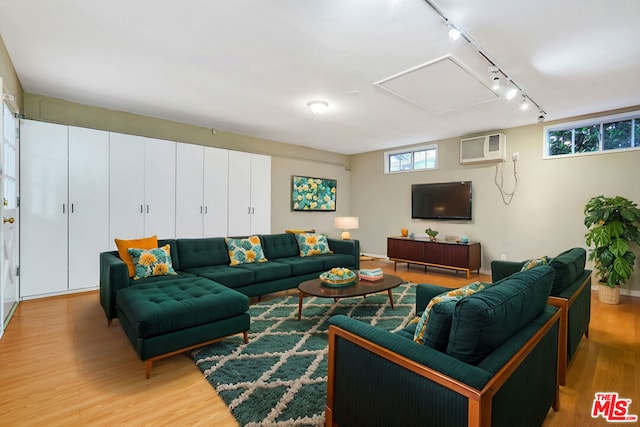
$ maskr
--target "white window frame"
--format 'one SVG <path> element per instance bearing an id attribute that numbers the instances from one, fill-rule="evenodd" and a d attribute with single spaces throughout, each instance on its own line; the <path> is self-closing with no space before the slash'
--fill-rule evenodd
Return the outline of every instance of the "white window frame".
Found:
<path id="1" fill-rule="evenodd" d="M 581 156 L 586 156 L 606 154 L 617 153 L 628 151 L 636 151 L 640 150 L 640 145 L 631 147 L 603 150 L 604 136 L 604 125 L 608 123 L 634 119 L 635 121 L 640 122 L 640 110 L 623 113 L 598 117 L 577 121 L 561 123 L 543 127 L 543 141 L 542 145 L 543 159 L 554 159 Z M 600 137 L 598 151 L 588 152 L 572 153 L 553 155 L 549 155 L 548 138 L 549 132 L 556 131 L 570 131 L 574 129 L 595 125 L 600 127 Z M 632 120 L 631 139 L 640 141 L 640 136 L 635 135 L 635 127 Z"/>
<path id="2" fill-rule="evenodd" d="M 438 144 L 430 144 L 422 146 L 413 147 L 384 152 L 384 174 L 392 174 L 414 172 L 437 170 L 438 168 Z M 422 168 L 416 169 L 414 164 L 415 152 L 429 151 L 427 150 L 435 150 L 436 159 L 435 160 L 435 166 L 431 168 Z M 395 155 L 411 153 L 411 169 L 406 170 L 390 171 L 390 157 Z"/>

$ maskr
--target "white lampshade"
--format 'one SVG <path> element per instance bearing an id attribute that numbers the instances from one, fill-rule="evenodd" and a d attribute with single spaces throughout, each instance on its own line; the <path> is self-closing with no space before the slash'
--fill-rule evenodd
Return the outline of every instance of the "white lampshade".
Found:
<path id="1" fill-rule="evenodd" d="M 359 217 L 334 217 L 334 227 L 343 230 L 341 237 L 344 240 L 350 240 L 350 235 L 349 230 L 358 229 L 359 227 Z"/>

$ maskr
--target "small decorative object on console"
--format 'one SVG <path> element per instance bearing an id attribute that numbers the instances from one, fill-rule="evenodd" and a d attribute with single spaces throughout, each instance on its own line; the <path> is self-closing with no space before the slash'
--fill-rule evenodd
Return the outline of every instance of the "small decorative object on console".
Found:
<path id="1" fill-rule="evenodd" d="M 431 229 L 432 228 L 427 228 L 425 231 L 425 233 L 429 236 L 430 240 L 435 241 L 436 239 L 436 237 L 439 233 L 439 231 Z"/>
<path id="2" fill-rule="evenodd" d="M 347 286 L 352 284 L 356 279 L 356 274 L 348 268 L 335 267 L 328 271 L 320 274 L 319 278 L 325 285 L 330 286 Z"/>

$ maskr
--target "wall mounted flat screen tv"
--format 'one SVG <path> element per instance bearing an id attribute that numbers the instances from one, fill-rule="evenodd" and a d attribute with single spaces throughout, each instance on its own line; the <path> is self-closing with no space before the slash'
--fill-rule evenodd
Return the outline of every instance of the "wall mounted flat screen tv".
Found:
<path id="1" fill-rule="evenodd" d="M 459 220 L 472 220 L 472 194 L 471 181 L 459 181 L 457 182 L 421 184 L 412 184 L 412 219 L 418 219 Z"/>

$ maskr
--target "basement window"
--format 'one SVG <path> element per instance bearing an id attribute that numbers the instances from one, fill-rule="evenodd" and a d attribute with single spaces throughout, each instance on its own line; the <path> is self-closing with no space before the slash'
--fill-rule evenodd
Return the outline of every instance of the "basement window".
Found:
<path id="1" fill-rule="evenodd" d="M 598 154 L 612 152 L 618 152 L 622 150 L 640 150 L 640 111 L 626 113 L 596 118 L 582 121 L 544 127 L 544 158 L 552 158 L 591 154 Z"/>
<path id="2" fill-rule="evenodd" d="M 426 170 L 437 169 L 437 144 L 391 151 L 384 153 L 384 162 L 385 174 Z"/>

